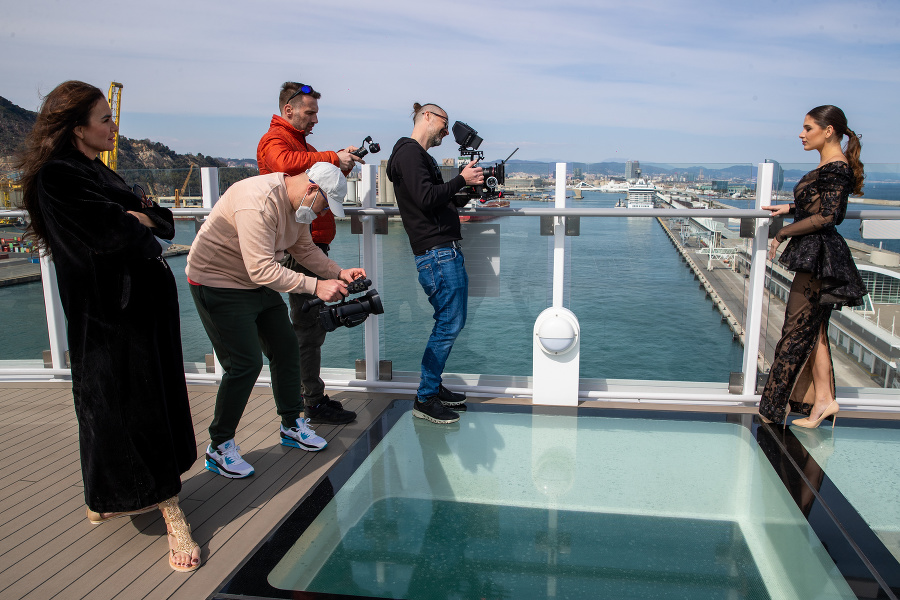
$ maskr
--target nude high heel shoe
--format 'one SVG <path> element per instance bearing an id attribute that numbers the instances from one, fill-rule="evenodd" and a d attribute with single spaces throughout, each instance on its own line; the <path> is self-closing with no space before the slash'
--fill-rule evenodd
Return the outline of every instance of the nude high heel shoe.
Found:
<path id="1" fill-rule="evenodd" d="M 812 420 L 808 418 L 804 418 L 793 421 L 792 425 L 795 425 L 799 427 L 811 429 L 817 428 L 823 420 L 830 416 L 838 414 L 839 406 L 835 400 L 833 400 L 816 420 Z M 832 422 L 832 429 L 836 420 L 836 415 Z"/>

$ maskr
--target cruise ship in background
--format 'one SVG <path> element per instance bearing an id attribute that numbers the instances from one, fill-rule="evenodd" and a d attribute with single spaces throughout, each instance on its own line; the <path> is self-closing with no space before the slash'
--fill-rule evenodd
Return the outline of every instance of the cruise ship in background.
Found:
<path id="1" fill-rule="evenodd" d="M 626 208 L 654 208 L 657 189 L 655 185 L 647 182 L 643 179 L 639 179 L 634 183 L 628 186 L 627 195 Z"/>

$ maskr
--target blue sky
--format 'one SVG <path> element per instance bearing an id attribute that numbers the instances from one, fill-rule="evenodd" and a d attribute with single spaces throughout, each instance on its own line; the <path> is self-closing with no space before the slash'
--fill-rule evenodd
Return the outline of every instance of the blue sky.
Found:
<path id="1" fill-rule="evenodd" d="M 637 160 L 676 163 L 756 163 L 768 157 L 786 163 L 814 162 L 796 138 L 805 112 L 818 104 L 834 103 L 846 111 L 852 128 L 863 135 L 863 160 L 867 163 L 899 163 L 900 120 L 896 115 L 900 84 L 900 1 L 750 0 L 740 2 L 685 0 L 574 1 L 546 2 L 419 2 L 391 0 L 376 2 L 198 1 L 108 2 L 51 0 L 3 1 L 0 28 L 0 96 L 34 111 L 42 95 L 65 79 L 81 79 L 106 89 L 112 79 L 123 83 L 121 134 L 161 142 L 178 151 L 236 158 L 255 158 L 256 145 L 277 107 L 278 89 L 285 79 L 306 82 L 322 93 L 319 122 L 310 141 L 320 149 L 341 149 L 370 135 L 384 147 L 378 158 L 386 158 L 395 140 L 410 133 L 412 102 L 435 102 L 479 131 L 487 159 L 502 158 L 519 146 L 517 158 L 554 161 Z M 449 137 L 433 153 L 439 158 L 457 155 Z"/>

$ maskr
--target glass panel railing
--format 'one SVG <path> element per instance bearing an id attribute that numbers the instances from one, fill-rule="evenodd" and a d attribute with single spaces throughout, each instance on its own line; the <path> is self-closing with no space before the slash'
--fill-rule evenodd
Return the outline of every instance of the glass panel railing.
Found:
<path id="1" fill-rule="evenodd" d="M 531 329 L 539 312 L 547 307 L 550 299 L 549 238 L 540 236 L 538 219 L 532 218 L 502 217 L 483 220 L 477 217 L 462 224 L 463 245 L 470 290 L 466 325 L 455 344 L 446 367 L 446 372 L 495 375 L 531 375 Z M 387 236 L 381 236 L 385 314 L 382 319 L 382 359 L 391 360 L 395 371 L 419 372 L 422 355 L 433 325 L 433 309 L 419 283 L 413 255 L 405 232 L 398 217 L 390 222 Z M 513 200 L 512 207 L 528 204 Z"/>
<path id="2" fill-rule="evenodd" d="M 740 336 L 746 321 L 750 240 L 739 236 L 740 219 L 710 220 L 648 217 L 581 217 L 579 236 L 568 237 L 565 305 L 579 317 L 582 326 L 581 377 L 590 378 L 725 382 L 731 372 L 742 370 Z M 464 223 L 464 240 L 472 290 L 468 323 L 449 360 L 447 373 L 531 375 L 532 329 L 539 312 L 551 305 L 553 237 L 542 236 L 539 217 L 501 216 Z M 857 219 L 850 217 L 840 227 L 873 294 L 864 310 L 835 312 L 830 332 L 835 354 L 838 387 L 900 387 L 895 365 L 900 361 L 900 331 L 894 311 L 900 300 L 899 240 L 862 238 Z M 416 373 L 431 326 L 431 309 L 417 281 L 412 255 L 400 219 L 392 216 L 387 235 L 376 235 L 381 279 L 377 286 L 387 312 L 380 319 L 380 359 L 392 360 L 394 370 Z M 641 174 L 674 206 L 753 208 L 756 165 L 643 165 Z M 39 359 L 48 346 L 41 285 L 35 282 L 0 290 L 4 298 L 4 322 L 17 324 L 0 330 L 0 360 Z M 540 163 L 518 173 L 507 167 L 507 197 L 512 207 L 552 208 L 554 164 Z M 627 186 L 615 173 L 581 165 L 581 191 L 569 189 L 571 208 L 609 207 L 626 198 Z M 185 361 L 201 364 L 211 348 L 197 316 L 183 274 L 186 258 L 183 254 L 168 258 L 179 285 Z M 900 165 L 867 165 L 866 196 L 848 210 L 895 210 L 900 204 Z M 768 265 L 767 298 L 760 351 L 770 362 L 779 334 L 790 273 Z M 355 360 L 364 357 L 363 328 L 340 328 L 330 335 L 323 349 L 324 368 L 353 369 Z M 164 171 L 123 173 L 131 183 L 144 183 L 154 195 L 185 186 L 185 196 L 192 195 L 199 168 Z M 340 221 L 331 256 L 342 266 L 359 266 L 361 237 L 350 233 L 350 222 Z M 188 246 L 196 233 L 194 219 L 177 219 L 175 243 Z M 815 165 L 782 165 L 783 189 L 791 190 L 796 180 Z M 255 174 L 243 167 L 219 170 L 220 185 Z M 8 227 L 2 233 L 22 234 Z M 706 278 L 715 294 L 703 286 Z"/>
<path id="3" fill-rule="evenodd" d="M 44 305 L 40 266 L 31 244 L 23 239 L 24 229 L 17 218 L 9 218 L 0 223 L 0 312 L 3 324 L 0 328 L 0 361 L 23 360 L 34 361 L 40 365 L 43 351 L 50 349 Z"/>
<path id="4" fill-rule="evenodd" d="M 364 329 L 363 324 L 353 328 L 341 327 L 327 334 L 326 340 L 322 348 L 322 367 L 333 369 L 354 369 L 356 359 L 365 359 L 363 335 Z M 349 219 L 337 220 L 335 238 L 330 245 L 329 257 L 343 268 L 348 268 L 361 266 L 361 262 L 359 246 L 361 236 L 352 234 Z M 379 293 L 383 297 L 382 289 L 373 285 Z"/>
<path id="5" fill-rule="evenodd" d="M 253 176 L 259 175 L 258 169 L 253 167 L 226 167 L 218 169 L 219 185 L 219 190 L 220 194 L 224 194 L 227 189 L 234 183 Z"/>
<path id="6" fill-rule="evenodd" d="M 728 382 L 729 373 L 742 370 L 742 349 L 717 304 L 712 301 L 682 253 L 693 256 L 693 267 L 722 289 L 713 273 L 724 282 L 743 282 L 743 277 L 722 262 L 726 255 L 716 256 L 712 261 L 713 272 L 709 271 L 709 255 L 697 254 L 701 248 L 696 236 L 682 241 L 681 235 L 689 230 L 690 220 L 670 218 L 625 217 L 621 218 L 580 218 L 580 235 L 572 240 L 573 274 L 570 309 L 579 317 L 582 332 L 581 349 L 581 377 L 601 378 L 711 382 Z M 626 200 L 626 193 L 583 191 L 577 208 L 610 208 Z"/>
<path id="7" fill-rule="evenodd" d="M 177 194 L 179 206 L 200 206 L 202 191 L 200 177 L 200 168 L 193 168 L 157 169 L 121 169 L 116 172 L 130 185 L 139 185 L 144 192 L 160 205 L 170 207 L 175 206 Z"/>

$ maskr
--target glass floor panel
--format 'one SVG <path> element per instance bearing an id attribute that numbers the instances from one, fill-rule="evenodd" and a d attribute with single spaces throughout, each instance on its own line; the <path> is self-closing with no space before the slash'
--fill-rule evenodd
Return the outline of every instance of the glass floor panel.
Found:
<path id="1" fill-rule="evenodd" d="M 812 430 L 793 427 L 793 433 L 830 479 L 856 510 L 896 559 L 900 561 L 900 430 L 894 428 L 853 426 L 851 420 L 842 418 L 840 426 L 830 427 L 824 425 Z"/>
<path id="2" fill-rule="evenodd" d="M 852 542 L 825 530 L 834 523 L 813 527 L 760 442 L 749 417 L 687 413 L 655 413 L 583 409 L 575 416 L 543 414 L 547 409 L 473 405 L 457 425 L 437 425 L 411 417 L 410 401 L 397 401 L 373 427 L 375 438 L 361 439 L 351 466 L 341 463 L 221 592 L 223 598 L 241 594 L 261 598 L 318 598 L 357 597 L 398 598 L 858 598 L 880 589 L 871 576 L 849 577 L 840 562 L 852 563 L 851 572 L 867 574 L 865 558 L 854 554 Z"/>

